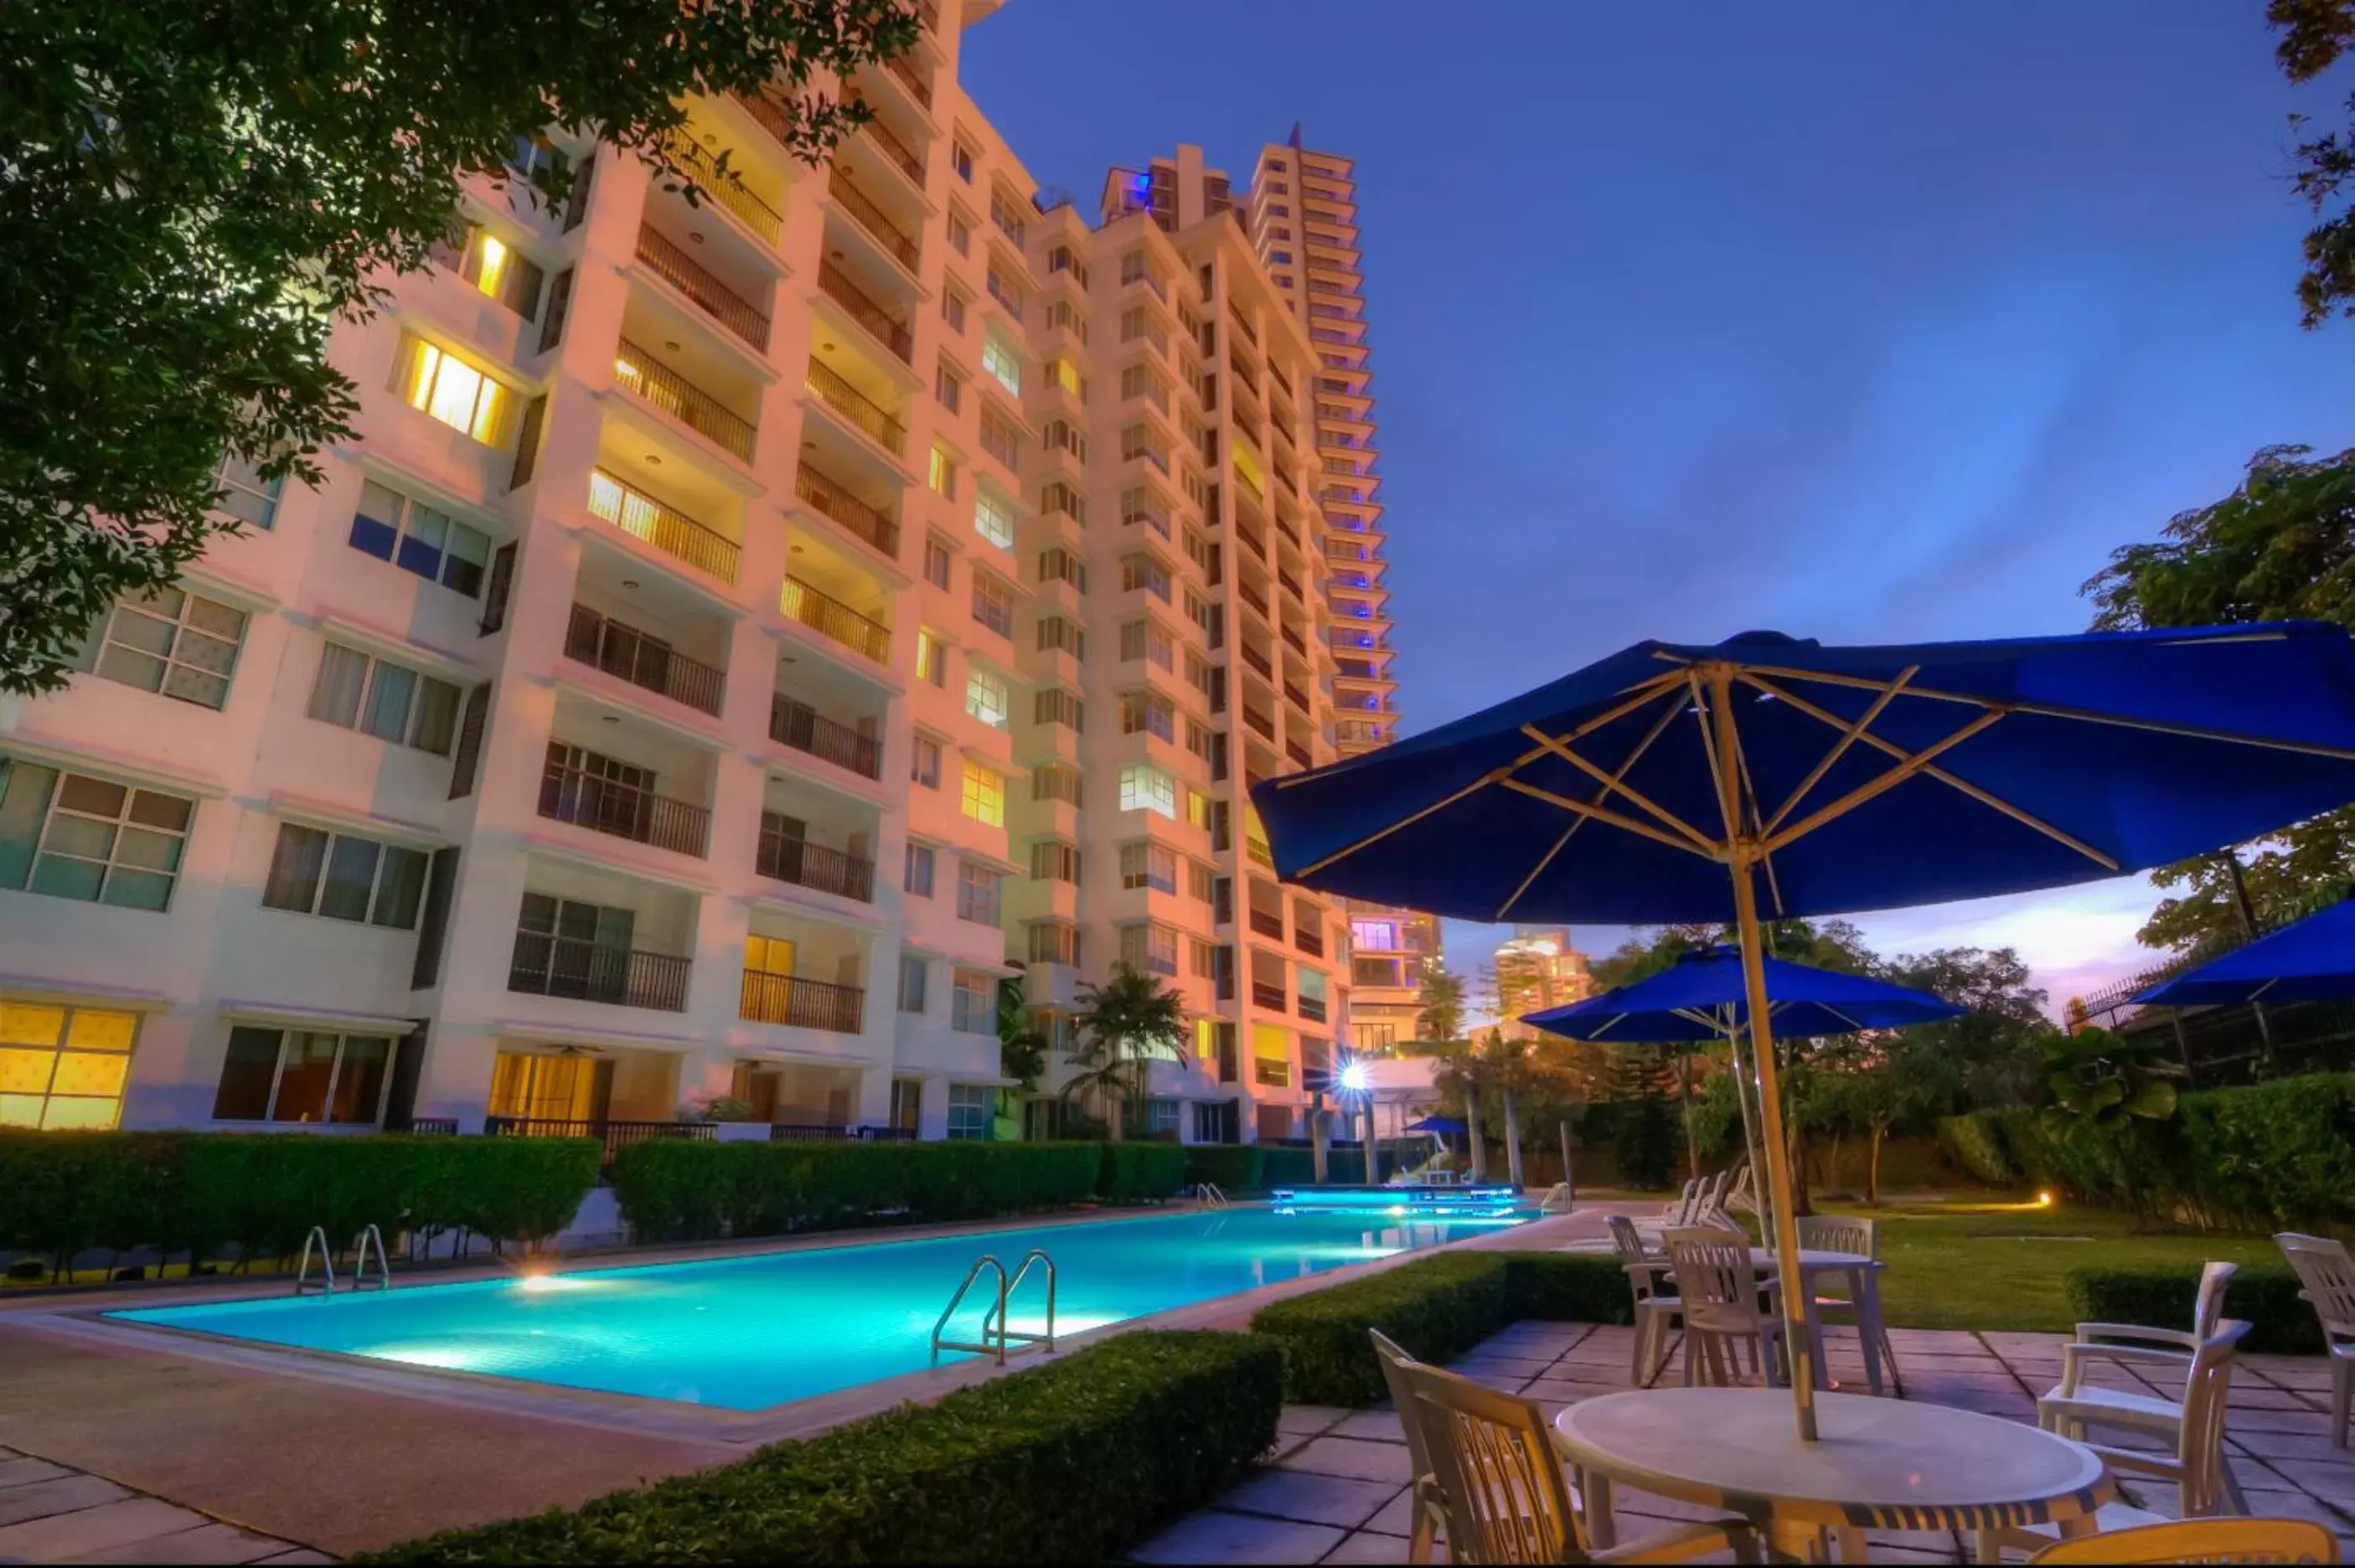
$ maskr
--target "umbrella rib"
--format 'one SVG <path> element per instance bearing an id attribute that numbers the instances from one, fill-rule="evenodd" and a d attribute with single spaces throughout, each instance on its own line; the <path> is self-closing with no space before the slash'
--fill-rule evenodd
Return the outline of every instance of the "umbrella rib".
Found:
<path id="1" fill-rule="evenodd" d="M 1911 754 L 1888 770 L 1774 835 L 1764 844 L 1767 849 L 1778 848 L 1798 840 L 1817 828 L 1849 812 L 1925 770 L 1935 758 L 1968 739 L 2007 716 L 2003 709 L 1991 707 L 1966 725 L 1921 751 Z"/>
<path id="2" fill-rule="evenodd" d="M 2047 836 L 2113 872 L 2118 869 L 2117 860 L 2008 801 L 1942 768 L 1925 768 L 1923 774 Z M 1743 680 L 1791 705 L 1795 710 L 1835 728 L 1842 727 L 1846 721 L 1792 692 L 1746 673 Z M 1901 747 L 1877 735 L 1860 734 L 1859 739 L 1902 761 L 1910 755 Z"/>
<path id="3" fill-rule="evenodd" d="M 1691 839 L 1698 845 L 1714 848 L 1705 835 L 1671 811 L 1625 782 L 1624 777 L 1641 755 L 1640 748 L 1614 772 L 1606 772 L 1603 768 L 1581 755 L 1566 743 L 1548 736 L 1534 726 L 1525 725 L 1522 731 L 1545 749 L 1546 753 L 1567 761 L 1603 785 L 1595 800 L 1598 804 L 1615 791 L 1644 810 L 1663 825 Z"/>
<path id="4" fill-rule="evenodd" d="M 1745 749 L 1737 748 L 1736 758 L 1744 817 L 1756 831 L 1760 845 L 1759 864 L 1765 876 L 1769 895 L 1778 916 L 1786 912 L 1772 855 L 1772 847 L 1766 844 L 1767 830 L 1759 821 L 1758 797 Z"/>
<path id="5" fill-rule="evenodd" d="M 2015 714 L 2049 717 L 2304 754 L 2355 761 L 2355 749 L 2256 736 L 2203 726 L 2137 718 L 2051 704 L 2007 699 L 2001 702 L 1975 694 L 1909 685 L 1903 695 L 1981 707 L 2001 706 Z M 1878 689 L 1882 683 L 1867 678 L 1765 665 L 1739 666 L 1748 673 L 1864 689 Z"/>
<path id="6" fill-rule="evenodd" d="M 1555 806 L 1583 818 L 1589 818 L 1703 858 L 1714 860 L 1717 854 L 1639 821 L 1561 795 L 1510 777 L 1497 781 L 1504 788 Z M 1307 873 L 1295 874 L 1295 881 Z"/>
<path id="7" fill-rule="evenodd" d="M 1581 828 L 1586 819 L 1576 817 L 1499 908 L 1494 918 L 1501 922 Z M 1678 697 L 1664 706 L 1664 711 L 1615 771 L 1612 779 L 1614 783 L 1632 769 L 1673 720 L 1681 707 L 1681 698 Z M 1598 801 L 1605 797 L 1598 794 Z"/>
<path id="8" fill-rule="evenodd" d="M 1909 666 L 1881 689 L 1866 711 L 1843 730 L 1838 740 L 1764 824 L 1764 832 L 1771 835 L 1854 744 L 1874 723 L 1898 694 L 1919 671 L 1919 665 Z"/>

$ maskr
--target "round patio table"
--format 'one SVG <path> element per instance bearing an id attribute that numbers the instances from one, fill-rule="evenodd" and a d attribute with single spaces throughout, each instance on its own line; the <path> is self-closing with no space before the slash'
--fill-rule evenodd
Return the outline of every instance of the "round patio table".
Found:
<path id="1" fill-rule="evenodd" d="M 1998 1562 L 1996 1532 L 2009 1527 L 2054 1523 L 2064 1535 L 2089 1531 L 2094 1512 L 2115 1495 L 2103 1462 L 2088 1446 L 2017 1422 L 1938 1405 L 1826 1392 L 1815 1399 L 1820 1441 L 1806 1444 L 1797 1436 L 1791 1393 L 1785 1389 L 1671 1388 L 1609 1394 L 1565 1408 L 1555 1419 L 1556 1445 L 1580 1478 L 1593 1543 L 1597 1550 L 1612 1545 L 1611 1488 L 1615 1483 L 1741 1515 L 1789 1548 L 1827 1528 L 1839 1535 L 1844 1558 L 1861 1561 L 1864 1530 L 1977 1531 L 1978 1561 Z"/>
<path id="2" fill-rule="evenodd" d="M 1797 1270 L 1802 1287 L 1812 1298 L 1816 1292 L 1816 1278 L 1827 1274 L 1846 1276 L 1849 1285 L 1849 1298 L 1856 1304 L 1860 1351 L 1870 1392 L 1877 1395 L 1882 1393 L 1881 1307 L 1878 1292 L 1878 1276 L 1884 1265 L 1866 1255 L 1804 1247 L 1798 1254 Z M 1813 1335 L 1817 1386 L 1830 1388 L 1821 1323 L 1811 1308 L 1808 1319 Z M 1753 1247 L 1751 1254 L 1753 1266 L 1767 1277 L 1775 1274 L 1777 1257 L 1770 1248 Z"/>

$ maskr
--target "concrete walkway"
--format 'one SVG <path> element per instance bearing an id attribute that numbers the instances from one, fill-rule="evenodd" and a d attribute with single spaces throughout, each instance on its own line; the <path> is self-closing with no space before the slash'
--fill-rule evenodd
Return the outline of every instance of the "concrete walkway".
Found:
<path id="1" fill-rule="evenodd" d="M 1133 1553 L 1134 1561 L 1156 1563 L 1397 1563 L 1405 1561 L 1410 1520 L 1406 1453 L 1395 1416 L 1386 1408 L 1359 1412 L 1293 1405 L 1284 1411 L 1278 1447 L 1262 1469 Z M 2329 1373 L 2320 1359 L 2250 1356 L 2240 1361 L 2230 1395 L 2227 1434 L 2232 1466 L 2254 1514 L 2318 1520 L 2339 1533 L 2343 1559 L 2355 1562 L 2355 1452 L 2332 1447 L 2327 1435 Z M 2033 1423 L 2035 1398 L 2058 1382 L 2063 1335 L 1891 1330 L 1909 1396 Z M 1572 1404 L 1628 1388 L 1633 1330 L 1525 1321 L 1486 1341 L 1454 1370 L 1535 1401 L 1550 1414 Z M 1948 1532 L 1874 1532 L 1868 1537 L 1874 1563 L 1967 1562 L 1966 1544 Z M 1699 1511 L 1673 1500 L 1622 1489 L 1617 1506 L 1625 1541 Z M 1836 1333 L 1830 1356 L 1833 1377 L 1862 1386 L 1852 1335 Z M 2153 1512 L 2173 1513 L 2172 1489 L 2127 1487 Z M 2126 1382 L 2115 1369 L 2106 1375 L 2136 1392 L 2174 1392 Z"/>
<path id="2" fill-rule="evenodd" d="M 0 1563 L 44 1563 L 173 1564 L 327 1563 L 334 1558 L 138 1492 L 104 1478 L 0 1447 Z"/>

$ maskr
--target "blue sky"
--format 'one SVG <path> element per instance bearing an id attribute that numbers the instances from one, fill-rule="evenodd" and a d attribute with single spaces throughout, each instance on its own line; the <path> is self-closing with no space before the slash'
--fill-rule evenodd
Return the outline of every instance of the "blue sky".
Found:
<path id="1" fill-rule="evenodd" d="M 964 79 L 1037 178 L 1093 198 L 1105 167 L 1195 142 L 1238 177 L 1298 120 L 1310 143 L 1357 157 L 1407 728 L 1441 723 L 1646 636 L 1703 641 L 1761 626 L 1835 641 L 1903 641 L 2075 630 L 2087 617 L 2076 589 L 2113 548 L 2229 490 L 2253 450 L 2276 441 L 2345 446 L 2355 409 L 2347 328 L 2302 333 L 2291 291 L 2307 214 L 2287 185 L 2290 111 L 2327 113 L 2345 83 L 2293 92 L 2275 70 L 2257 0 L 2072 0 L 2068 5 L 1823 4 L 1782 7 L 1197 1 L 1183 7 L 1014 0 L 966 35 Z M 2058 999 L 2129 969 L 2151 889 L 2136 881 L 1865 919 L 1883 948 L 2017 944 Z M 1498 933 L 1466 925 L 1448 933 L 1459 966 L 1483 957 Z M 1604 950 L 1624 933 L 1584 928 L 1580 945 Z"/>

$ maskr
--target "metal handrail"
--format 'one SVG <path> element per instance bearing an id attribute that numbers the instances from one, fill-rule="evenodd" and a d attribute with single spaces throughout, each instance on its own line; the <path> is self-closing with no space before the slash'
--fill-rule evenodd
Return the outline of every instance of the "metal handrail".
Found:
<path id="1" fill-rule="evenodd" d="M 909 327 L 867 295 L 848 276 L 830 261 L 820 261 L 819 290 L 845 310 L 860 327 L 870 334 L 904 362 L 912 362 L 912 337 Z"/>
<path id="2" fill-rule="evenodd" d="M 782 234 L 783 218 L 776 209 L 752 192 L 732 170 L 723 172 L 717 158 L 681 129 L 666 139 L 663 151 L 689 172 L 699 191 L 709 196 L 762 238 L 774 246 Z"/>
<path id="3" fill-rule="evenodd" d="M 857 223 L 912 273 L 921 266 L 921 252 L 917 242 L 908 237 L 876 203 L 856 185 L 837 165 L 829 169 L 828 192 L 837 206 L 847 211 Z"/>
<path id="4" fill-rule="evenodd" d="M 379 1226 L 372 1222 L 361 1233 L 356 1246 L 357 1256 L 350 1288 L 355 1291 L 370 1287 L 368 1269 L 372 1244 L 378 1271 L 374 1287 L 384 1291 L 392 1287 L 389 1264 Z"/>
<path id="5" fill-rule="evenodd" d="M 903 453 L 906 437 L 905 426 L 842 376 L 815 357 L 810 360 L 805 386 L 830 408 L 896 455 Z"/>
<path id="6" fill-rule="evenodd" d="M 993 1255 L 984 1255 L 974 1263 L 933 1326 L 930 1337 L 931 1365 L 937 1366 L 939 1354 L 944 1350 L 995 1356 L 1001 1366 L 1005 1360 L 1004 1344 L 975 1343 L 947 1340 L 943 1336 L 947 1324 L 976 1279 L 986 1268 L 996 1272 L 998 1280 L 997 1299 L 1001 1305 L 1007 1296 L 1007 1277 L 1001 1262 Z M 983 1340 L 986 1341 L 989 1318 L 985 1316 Z"/>
<path id="7" fill-rule="evenodd" d="M 1010 1340 L 1030 1344 L 1042 1344 L 1050 1354 L 1055 1347 L 1054 1321 L 1057 1289 L 1057 1269 L 1052 1258 L 1043 1248 L 1033 1247 L 1026 1254 L 1010 1281 L 1004 1286 L 995 1309 L 999 1362 L 1003 1364 Z M 1011 1330 L 1007 1311 L 1009 1300 L 1034 1266 L 1044 1265 L 1047 1288 L 1046 1326 L 1043 1333 Z M 988 1338 L 991 1318 L 985 1316 L 984 1339 Z"/>
<path id="8" fill-rule="evenodd" d="M 991 1254 L 976 1258 L 933 1326 L 930 1337 L 931 1364 L 937 1366 L 939 1354 L 944 1350 L 992 1356 L 999 1366 L 1005 1365 L 1012 1341 L 1043 1345 L 1050 1353 L 1055 1348 L 1055 1316 L 1058 1270 L 1050 1255 L 1042 1248 L 1033 1247 L 1027 1252 L 1010 1279 L 1001 1261 Z M 943 1338 L 948 1323 L 977 1279 L 986 1270 L 995 1272 L 997 1283 L 996 1298 L 985 1314 L 978 1342 L 956 1341 Z M 1035 1266 L 1044 1265 L 1047 1289 L 1046 1325 L 1043 1332 L 1010 1330 L 1007 1318 L 1008 1298 Z"/>
<path id="9" fill-rule="evenodd" d="M 756 428 L 712 395 L 626 338 L 620 341 L 614 363 L 614 380 L 617 385 L 741 459 L 751 461 Z"/>
<path id="10" fill-rule="evenodd" d="M 795 469 L 794 495 L 882 554 L 897 556 L 899 543 L 899 524 L 885 513 L 852 493 L 847 487 L 804 461 Z"/>
<path id="11" fill-rule="evenodd" d="M 638 629 L 576 602 L 572 607 L 563 651 L 566 657 L 717 717 L 720 711 L 725 675 L 719 669 L 683 654 Z"/>
<path id="12" fill-rule="evenodd" d="M 1217 1209 L 1224 1209 L 1231 1206 L 1230 1201 L 1218 1185 L 1209 1181 L 1196 1183 L 1193 1194 L 1207 1206 Z"/>
<path id="13" fill-rule="evenodd" d="M 301 1252 L 293 1293 L 298 1296 L 317 1293 L 332 1296 L 335 1290 L 334 1256 L 323 1225 L 314 1225 L 306 1235 Z M 309 1278 L 315 1244 L 324 1276 L 318 1282 Z"/>
<path id="14" fill-rule="evenodd" d="M 641 225 L 635 254 L 640 261 L 699 308 L 750 345 L 765 353 L 768 346 L 771 324 L 769 318 L 651 225 Z"/>
<path id="15" fill-rule="evenodd" d="M 814 587 L 788 574 L 780 590 L 780 610 L 784 616 L 879 663 L 888 663 L 890 652 L 890 630 Z"/>
<path id="16" fill-rule="evenodd" d="M 741 546 L 716 531 L 600 468 L 592 472 L 588 508 L 591 514 L 671 556 L 731 583 L 737 579 L 741 560 Z"/>

